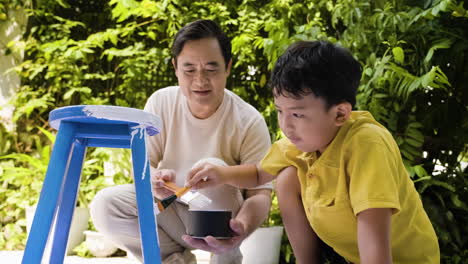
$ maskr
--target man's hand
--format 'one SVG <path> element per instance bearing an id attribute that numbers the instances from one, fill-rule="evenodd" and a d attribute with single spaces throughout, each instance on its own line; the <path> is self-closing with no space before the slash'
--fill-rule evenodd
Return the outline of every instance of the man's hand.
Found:
<path id="1" fill-rule="evenodd" d="M 223 179 L 222 168 L 226 168 L 223 166 L 217 166 L 206 162 L 192 168 L 188 173 L 185 186 L 187 187 L 191 186 L 194 189 L 200 189 L 208 187 L 212 187 L 224 184 Z"/>
<path id="2" fill-rule="evenodd" d="M 228 239 L 222 239 L 218 240 L 212 236 L 208 236 L 203 239 L 195 239 L 188 235 L 183 235 L 182 239 L 191 247 L 207 251 L 217 254 L 222 254 L 231 250 L 239 246 L 244 239 L 246 238 L 247 234 L 245 231 L 244 225 L 240 221 L 235 219 L 230 219 L 230 226 L 234 234 L 232 238 Z"/>
<path id="3" fill-rule="evenodd" d="M 175 172 L 174 170 L 166 169 L 156 169 L 150 166 L 151 182 L 152 186 L 153 194 L 157 199 L 163 199 L 173 194 L 174 192 L 164 187 L 164 182 L 173 182 L 175 179 Z"/>

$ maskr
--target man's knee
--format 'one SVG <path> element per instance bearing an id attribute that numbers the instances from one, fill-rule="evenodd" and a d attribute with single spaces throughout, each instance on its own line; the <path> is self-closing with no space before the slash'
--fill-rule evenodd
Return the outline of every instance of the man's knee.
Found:
<path id="1" fill-rule="evenodd" d="M 113 192 L 112 192 L 111 188 L 105 188 L 96 193 L 96 194 L 89 206 L 90 210 L 90 215 L 94 225 L 99 230 L 104 229 L 106 226 L 105 222 L 107 218 L 110 202 L 112 200 L 112 196 Z"/>
<path id="2" fill-rule="evenodd" d="M 90 204 L 90 213 L 93 223 L 98 230 L 104 232 L 108 231 L 109 226 L 113 224 L 114 220 L 117 218 L 123 218 L 123 211 L 132 211 L 134 205 L 130 204 L 132 199 L 127 198 L 133 195 L 126 189 L 130 189 L 126 186 L 111 186 L 113 187 L 108 187 L 101 190 L 97 193 Z"/>
<path id="3" fill-rule="evenodd" d="M 197 166 L 202 164 L 205 163 L 209 163 L 218 166 L 228 166 L 226 162 L 225 161 L 218 158 L 211 157 L 209 158 L 204 158 L 196 162 L 193 166 L 193 167 L 197 167 Z"/>
<path id="4" fill-rule="evenodd" d="M 227 263 L 232 264 L 241 264 L 243 259 L 242 253 L 241 252 L 239 248 L 235 248 L 231 250 L 220 255 L 214 254 L 212 255 L 210 260 L 210 264 L 223 264 Z"/>

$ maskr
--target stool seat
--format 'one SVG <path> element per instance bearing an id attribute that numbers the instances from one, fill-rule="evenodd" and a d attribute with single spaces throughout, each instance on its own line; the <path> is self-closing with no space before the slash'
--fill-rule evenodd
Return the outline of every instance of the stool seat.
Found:
<path id="1" fill-rule="evenodd" d="M 145 128 L 148 135 L 152 136 L 158 134 L 159 130 L 162 126 L 162 122 L 159 117 L 147 112 L 137 109 L 125 107 L 102 105 L 76 105 L 74 106 L 69 106 L 56 109 L 50 112 L 49 117 L 49 122 L 50 126 L 58 130 L 60 125 L 61 121 L 70 121 L 80 123 L 111 124 L 122 124 L 133 123 L 136 125 L 140 125 Z"/>
<path id="2" fill-rule="evenodd" d="M 59 108 L 49 112 L 49 124 L 58 131 L 38 203 L 22 260 L 23 264 L 42 263 L 46 242 L 50 240 L 52 247 L 48 263 L 63 263 L 65 253 L 67 245 L 69 230 L 74 210 L 81 177 L 81 172 L 86 150 L 88 146 L 97 147 L 130 148 L 132 152 L 132 158 L 139 224 L 144 263 L 150 263 L 161 264 L 160 253 L 157 235 L 157 227 L 150 181 L 149 161 L 146 148 L 146 137 L 155 135 L 160 132 L 162 125 L 161 119 L 157 116 L 141 110 L 127 107 L 92 105 L 78 105 Z"/>

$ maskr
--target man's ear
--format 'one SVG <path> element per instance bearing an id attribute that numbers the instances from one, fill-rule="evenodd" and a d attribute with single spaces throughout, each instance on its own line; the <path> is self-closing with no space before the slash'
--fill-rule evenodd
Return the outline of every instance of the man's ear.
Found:
<path id="1" fill-rule="evenodd" d="M 345 122 L 345 121 L 349 119 L 350 116 L 352 111 L 352 107 L 350 103 L 348 102 L 344 102 L 337 104 L 335 107 L 335 114 L 336 112 L 335 120 L 335 124 L 338 126 L 342 126 Z"/>
<path id="2" fill-rule="evenodd" d="M 172 57 L 171 61 L 174 68 L 174 70 L 177 77 L 177 63 L 174 57 L 173 59 Z"/>
<path id="3" fill-rule="evenodd" d="M 227 74 L 229 75 L 231 70 L 232 64 L 232 59 L 229 60 L 231 61 L 229 61 L 227 66 L 226 69 Z"/>

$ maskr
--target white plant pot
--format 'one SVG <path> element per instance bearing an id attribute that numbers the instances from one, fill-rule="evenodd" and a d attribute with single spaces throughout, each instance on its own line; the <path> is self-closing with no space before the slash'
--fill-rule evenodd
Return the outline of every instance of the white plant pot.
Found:
<path id="1" fill-rule="evenodd" d="M 71 255 L 74 248 L 84 241 L 85 235 L 82 233 L 88 228 L 88 221 L 90 216 L 88 208 L 76 207 L 73 216 L 69 234 L 67 249 L 66 254 Z M 26 207 L 27 234 L 29 234 L 36 208 L 36 206 Z M 46 249 L 45 250 L 47 256 L 50 251 L 50 243 L 47 243 Z M 52 233 L 49 238 L 54 237 Z"/>
<path id="2" fill-rule="evenodd" d="M 85 243 L 90 252 L 96 257 L 106 257 L 111 255 L 116 252 L 118 248 L 117 247 L 114 243 L 104 237 L 104 235 L 98 232 L 92 231 L 86 230 L 88 231 L 84 231 L 85 237 L 86 235 Z"/>
<path id="3" fill-rule="evenodd" d="M 248 237 L 241 243 L 240 249 L 243 255 L 243 264 L 248 264 L 252 263 L 261 264 L 275 264 L 279 263 L 279 259 L 281 243 L 281 239 L 283 234 L 283 226 L 273 226 L 271 227 L 262 227 L 257 229 Z"/>

